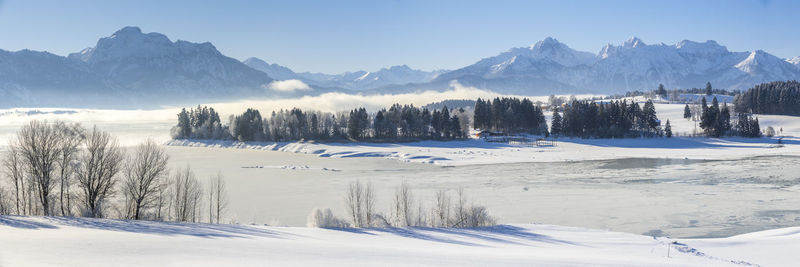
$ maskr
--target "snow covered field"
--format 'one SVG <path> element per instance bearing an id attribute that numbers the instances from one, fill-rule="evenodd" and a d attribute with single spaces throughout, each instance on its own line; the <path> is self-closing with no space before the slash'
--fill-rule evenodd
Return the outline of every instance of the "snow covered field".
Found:
<path id="1" fill-rule="evenodd" d="M 532 224 L 506 225 L 477 229 L 436 229 L 432 228 L 345 230 L 265 226 L 188 224 L 72 218 L 0 216 L 0 266 L 290 266 L 518 266 L 537 265 L 560 266 L 610 266 L 633 265 L 664 266 L 791 266 L 798 261 L 797 252 L 800 248 L 800 228 L 796 227 L 759 232 L 726 238 L 696 239 L 673 239 L 571 227 Z"/>

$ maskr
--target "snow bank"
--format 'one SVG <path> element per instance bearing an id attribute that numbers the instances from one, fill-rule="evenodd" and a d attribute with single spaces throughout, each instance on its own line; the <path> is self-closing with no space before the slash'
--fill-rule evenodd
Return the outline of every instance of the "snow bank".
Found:
<path id="1" fill-rule="evenodd" d="M 784 138 L 782 147 L 777 146 L 778 138 L 725 138 L 721 139 L 707 138 L 673 137 L 675 138 L 629 139 L 559 139 L 554 147 L 521 146 L 502 143 L 493 143 L 475 139 L 459 141 L 428 141 L 392 144 L 376 143 L 323 143 L 297 142 L 291 143 L 214 141 L 202 140 L 173 140 L 165 143 L 169 146 L 182 146 L 269 150 L 317 155 L 321 157 L 341 158 L 362 157 L 379 157 L 407 162 L 426 163 L 448 166 L 458 166 L 480 164 L 534 162 L 555 162 L 628 158 L 670 158 L 719 160 L 771 155 L 797 155 L 800 151 L 800 138 Z"/>
<path id="2" fill-rule="evenodd" d="M 677 240 L 614 232 L 549 225 L 505 225 L 476 229 L 399 228 L 330 230 L 317 228 L 192 224 L 73 218 L 0 216 L 0 266 L 261 266 L 265 265 L 280 266 L 292 265 L 315 266 L 510 266 L 541 265 L 575 266 L 594 265 L 689 266 L 737 266 L 748 265 L 789 266 L 796 263 L 796 253 L 800 248 L 800 228 L 796 227 L 761 232 L 721 239 L 691 239 Z"/>

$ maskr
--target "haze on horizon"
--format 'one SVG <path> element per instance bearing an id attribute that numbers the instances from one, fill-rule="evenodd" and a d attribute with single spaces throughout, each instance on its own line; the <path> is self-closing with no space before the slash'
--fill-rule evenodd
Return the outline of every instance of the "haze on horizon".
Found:
<path id="1" fill-rule="evenodd" d="M 615 1 L 611 2 L 579 1 L 553 3 L 545 1 L 505 1 L 498 3 L 443 1 L 387 1 L 381 2 L 361 1 L 331 2 L 299 1 L 246 3 L 239 1 L 222 4 L 198 4 L 185 1 L 168 1 L 109 2 L 77 1 L 73 2 L 0 0 L 0 49 L 11 50 L 31 49 L 65 55 L 94 45 L 98 38 L 109 35 L 125 26 L 140 26 L 143 31 L 164 33 L 171 38 L 196 42 L 212 42 L 223 54 L 242 60 L 252 56 L 287 66 L 298 72 L 306 71 L 332 73 L 361 70 L 373 71 L 388 66 L 406 64 L 417 69 L 455 69 L 515 47 L 528 46 L 550 35 L 575 49 L 595 53 L 606 43 L 618 44 L 634 35 L 649 44 L 665 43 L 670 44 L 686 39 L 698 41 L 715 40 L 733 51 L 748 51 L 762 49 L 782 58 L 799 56 L 800 20 L 796 15 L 800 2 L 790 1 Z"/>

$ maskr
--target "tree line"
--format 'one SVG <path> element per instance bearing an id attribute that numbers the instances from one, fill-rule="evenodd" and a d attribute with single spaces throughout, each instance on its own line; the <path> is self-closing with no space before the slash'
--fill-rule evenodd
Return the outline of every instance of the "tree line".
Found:
<path id="1" fill-rule="evenodd" d="M 213 108 L 202 106 L 190 110 L 182 109 L 178 116 L 178 123 L 171 131 L 172 139 L 210 139 L 246 141 L 278 141 L 323 140 L 392 141 L 421 140 L 450 140 L 467 138 L 471 115 L 469 111 L 462 108 L 452 110 L 444 106 L 439 110 L 431 110 L 410 105 L 393 104 L 390 108 L 371 113 L 364 108 L 357 108 L 347 112 L 334 113 L 314 111 L 304 111 L 298 108 L 274 111 L 267 117 L 262 116 L 261 112 L 255 109 L 249 108 L 241 114 L 230 116 L 227 125 L 220 124 L 219 116 Z"/>
<path id="2" fill-rule="evenodd" d="M 477 129 L 500 131 L 511 134 L 516 133 L 526 133 L 538 135 L 549 135 L 546 120 L 541 107 L 526 98 L 521 100 L 517 98 L 496 98 L 493 100 L 483 100 L 479 98 L 475 104 L 474 112 L 473 127 Z"/>
<path id="3" fill-rule="evenodd" d="M 208 205 L 208 222 L 219 222 L 228 203 L 224 180 L 221 175 L 211 177 L 204 187 L 189 166 L 176 171 L 172 176 L 168 167 L 169 157 L 161 147 L 149 139 L 138 145 L 129 152 L 120 147 L 115 137 L 94 127 L 90 131 L 80 125 L 61 122 L 32 121 L 22 126 L 10 143 L 8 150 L 3 153 L 1 165 L 3 177 L 0 181 L 0 214 L 58 216 L 113 217 L 127 219 L 186 221 L 197 222 L 206 217 L 203 202 Z"/>
<path id="4" fill-rule="evenodd" d="M 789 115 L 796 116 L 800 115 L 800 82 L 796 81 L 774 81 L 776 82 L 763 83 L 755 86 L 740 94 L 737 94 L 734 99 L 735 111 L 739 113 L 772 114 L 777 115 Z"/>
<path id="5" fill-rule="evenodd" d="M 652 137 L 664 135 L 652 101 L 648 100 L 641 108 L 637 102 L 629 103 L 624 101 L 595 102 L 574 100 L 563 108 L 563 115 L 559 114 L 558 110 L 554 111 L 551 124 L 551 134 L 558 136 L 564 136 L 588 138 L 613 138 L 636 137 Z"/>
<path id="6" fill-rule="evenodd" d="M 739 112 L 736 116 L 735 124 L 731 122 L 731 112 L 727 103 L 723 103 L 721 107 L 715 96 L 709 106 L 704 96 L 700 101 L 699 106 L 693 104 L 694 109 L 687 103 L 684 108 L 683 118 L 699 120 L 699 125 L 703 131 L 704 135 L 710 137 L 734 136 L 751 137 L 761 137 L 761 132 L 760 127 L 758 122 L 758 118 L 754 118 L 751 113 Z"/>

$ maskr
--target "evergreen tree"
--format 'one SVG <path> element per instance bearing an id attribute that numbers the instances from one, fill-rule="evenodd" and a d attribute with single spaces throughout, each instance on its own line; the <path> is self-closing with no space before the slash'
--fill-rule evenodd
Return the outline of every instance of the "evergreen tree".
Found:
<path id="1" fill-rule="evenodd" d="M 555 136 L 561 135 L 562 131 L 562 118 L 558 110 L 553 110 L 553 115 L 551 121 L 551 126 L 550 133 Z"/>
<path id="2" fill-rule="evenodd" d="M 683 118 L 688 119 L 692 117 L 691 111 L 689 106 L 690 105 L 686 104 L 684 109 Z"/>
<path id="3" fill-rule="evenodd" d="M 667 91 L 664 86 L 663 84 L 659 84 L 658 89 L 656 91 L 657 95 L 658 95 L 665 99 L 667 98 Z"/>
<path id="4" fill-rule="evenodd" d="M 189 115 L 185 108 L 184 107 L 178 115 L 178 138 L 189 138 L 191 134 L 191 128 Z"/>
<path id="5" fill-rule="evenodd" d="M 713 90 L 711 85 L 708 81 L 705 87 L 705 93 L 708 97 L 709 96 L 713 94 Z"/>
<path id="6" fill-rule="evenodd" d="M 648 100 L 645 104 L 642 110 L 642 117 L 643 117 L 645 122 L 646 122 L 648 132 L 649 131 L 655 131 L 659 124 L 658 118 L 657 118 L 655 109 L 654 104 L 652 100 Z"/>
<path id="7" fill-rule="evenodd" d="M 729 130 L 731 130 L 730 116 L 730 111 L 728 106 L 727 103 L 724 103 L 717 118 L 718 123 L 717 121 L 719 135 L 723 135 L 727 134 Z"/>
<path id="8" fill-rule="evenodd" d="M 673 134 L 671 129 L 671 125 L 669 119 L 667 119 L 664 130 L 667 138 L 671 138 Z"/>

